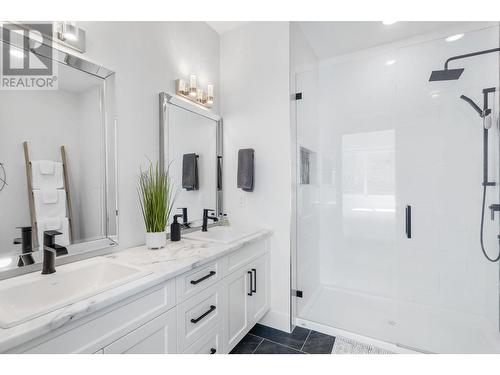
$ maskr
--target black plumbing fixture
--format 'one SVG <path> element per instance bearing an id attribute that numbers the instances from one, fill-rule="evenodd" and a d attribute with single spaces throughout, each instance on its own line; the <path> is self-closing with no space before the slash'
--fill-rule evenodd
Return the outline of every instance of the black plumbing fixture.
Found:
<path id="1" fill-rule="evenodd" d="M 177 209 L 182 210 L 182 216 L 183 220 L 182 225 L 183 228 L 190 228 L 190 224 L 188 220 L 188 208 L 186 207 L 182 207 Z"/>
<path id="2" fill-rule="evenodd" d="M 492 113 L 489 107 L 488 98 L 489 94 L 493 93 L 497 90 L 495 87 L 483 89 L 483 107 L 482 109 L 471 99 L 464 95 L 461 95 L 460 98 L 470 104 L 483 121 L 483 183 L 482 181 L 483 191 L 482 208 L 480 230 L 480 243 L 482 251 L 486 259 L 491 262 L 496 262 L 500 260 L 500 235 L 497 236 L 499 243 L 499 252 L 496 258 L 491 258 L 487 253 L 484 246 L 483 236 L 484 228 L 484 220 L 486 200 L 486 190 L 488 186 L 496 186 L 495 182 L 489 181 L 488 174 L 488 135 L 489 127 L 486 122 L 487 117 Z M 436 81 L 455 80 L 459 79 L 465 68 L 451 69 L 448 68 L 448 64 L 452 61 L 491 53 L 500 52 L 500 48 L 494 48 L 451 57 L 446 60 L 444 66 L 444 70 L 433 71 L 428 81 Z M 491 216 L 493 221 L 495 212 L 500 210 L 500 204 L 492 204 L 488 207 L 491 211 Z"/>
<path id="3" fill-rule="evenodd" d="M 218 219 L 216 216 L 209 216 L 208 214 L 209 212 L 213 212 L 216 210 L 210 209 L 204 209 L 203 212 L 203 216 L 202 231 L 205 232 L 207 231 L 208 219 L 210 219 L 217 223 Z"/>
<path id="4" fill-rule="evenodd" d="M 496 182 L 490 181 L 488 176 L 489 136 L 489 128 L 485 123 L 487 117 L 491 114 L 491 110 L 489 107 L 489 94 L 494 93 L 497 89 L 493 87 L 483 89 L 483 107 L 482 109 L 472 100 L 464 95 L 459 97 L 469 103 L 478 114 L 483 121 L 483 180 L 482 184 L 483 188 L 482 207 L 481 211 L 480 234 L 480 241 L 481 249 L 486 259 L 491 262 L 496 262 L 500 260 L 500 235 L 498 236 L 499 242 L 499 253 L 494 259 L 487 254 L 484 244 L 484 221 L 486 205 L 486 195 L 487 187 L 492 186 L 496 186 Z M 496 211 L 500 211 L 500 204 L 492 204 L 488 207 L 491 212 L 491 219 L 494 220 L 494 215 Z"/>
<path id="5" fill-rule="evenodd" d="M 43 257 L 42 274 L 51 274 L 56 272 L 55 265 L 55 259 L 57 256 L 64 255 L 68 254 L 68 253 L 66 248 L 55 243 L 55 236 L 63 234 L 62 233 L 54 230 L 50 231 L 44 231 L 43 252 Z"/>
<path id="6" fill-rule="evenodd" d="M 13 244 L 21 244 L 21 253 L 19 257 L 18 266 L 19 267 L 30 265 L 35 263 L 32 254 L 32 229 L 31 225 L 26 227 L 18 227 L 21 231 L 21 237 L 14 239 Z"/>
<path id="7" fill-rule="evenodd" d="M 466 54 L 454 56 L 446 60 L 443 70 L 437 70 L 432 72 L 429 81 L 438 81 L 455 80 L 459 79 L 463 72 L 464 68 L 453 69 L 449 69 L 448 66 L 449 62 L 456 60 L 487 54 L 496 52 L 500 52 L 500 48 L 495 48 L 493 49 L 484 50 Z"/>

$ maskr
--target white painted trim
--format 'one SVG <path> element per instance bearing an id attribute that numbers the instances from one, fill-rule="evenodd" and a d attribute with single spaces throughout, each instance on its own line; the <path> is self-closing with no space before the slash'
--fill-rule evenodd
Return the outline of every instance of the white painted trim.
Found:
<path id="1" fill-rule="evenodd" d="M 347 331 L 337 328 L 306 320 L 300 318 L 296 318 L 295 323 L 298 326 L 320 332 L 326 334 L 334 336 L 340 336 L 354 340 L 363 343 L 377 347 L 397 354 L 424 354 L 420 352 L 404 348 L 395 344 L 375 339 Z"/>
<path id="2" fill-rule="evenodd" d="M 287 314 L 273 310 L 271 310 L 258 322 L 269 327 L 273 328 L 289 333 L 291 332 L 290 321 L 290 316 Z"/>

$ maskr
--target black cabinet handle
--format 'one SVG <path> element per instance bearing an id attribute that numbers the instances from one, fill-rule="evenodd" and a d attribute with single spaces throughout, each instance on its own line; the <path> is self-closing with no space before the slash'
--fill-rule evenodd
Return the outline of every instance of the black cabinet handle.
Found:
<path id="1" fill-rule="evenodd" d="M 246 273 L 250 275 L 250 292 L 247 293 L 247 295 L 252 296 L 253 294 L 253 273 L 250 271 L 249 271 Z"/>
<path id="2" fill-rule="evenodd" d="M 197 323 L 208 315 L 212 312 L 216 310 L 216 306 L 212 305 L 211 305 L 209 310 L 208 310 L 197 318 L 191 319 L 191 323 L 197 324 L 195 323 Z"/>
<path id="3" fill-rule="evenodd" d="M 216 349 L 215 348 L 211 348 L 210 350 L 210 354 L 215 354 L 216 353 Z"/>
<path id="4" fill-rule="evenodd" d="M 257 291 L 257 278 L 256 269 L 254 268 L 252 268 L 253 275 L 253 279 L 254 285 L 252 288 L 252 292 L 256 293 Z"/>
<path id="5" fill-rule="evenodd" d="M 210 271 L 210 273 L 197 280 L 191 280 L 190 283 L 194 285 L 195 285 L 215 275 L 217 273 L 214 271 Z"/>
<path id="6" fill-rule="evenodd" d="M 406 217 L 405 222 L 405 226 L 406 234 L 407 238 L 412 238 L 412 227 L 411 229 L 412 224 L 411 219 L 412 219 L 411 214 L 411 206 L 409 205 L 407 205 L 405 211 L 405 215 Z"/>

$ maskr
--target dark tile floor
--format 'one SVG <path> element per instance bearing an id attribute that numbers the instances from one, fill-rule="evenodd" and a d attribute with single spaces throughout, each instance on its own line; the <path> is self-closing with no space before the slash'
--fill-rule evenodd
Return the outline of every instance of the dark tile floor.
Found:
<path id="1" fill-rule="evenodd" d="M 300 327 L 295 327 L 292 333 L 285 332 L 259 324 L 256 324 L 251 330 L 234 348 L 230 354 L 330 354 L 334 345 L 335 337 Z"/>

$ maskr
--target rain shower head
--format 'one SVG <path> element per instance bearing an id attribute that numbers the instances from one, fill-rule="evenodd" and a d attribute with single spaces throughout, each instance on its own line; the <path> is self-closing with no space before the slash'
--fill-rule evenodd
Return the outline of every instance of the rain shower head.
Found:
<path id="1" fill-rule="evenodd" d="M 452 69 L 448 69 L 449 62 L 456 60 L 487 54 L 496 52 L 500 52 L 500 48 L 495 48 L 493 49 L 489 49 L 461 55 L 451 57 L 447 59 L 444 65 L 444 70 L 433 71 L 430 76 L 429 81 L 438 81 L 455 80 L 459 79 L 465 68 Z"/>
<path id="2" fill-rule="evenodd" d="M 429 81 L 439 81 L 454 80 L 458 80 L 463 72 L 465 68 L 461 68 L 457 69 L 446 69 L 442 70 L 432 71 Z"/>

